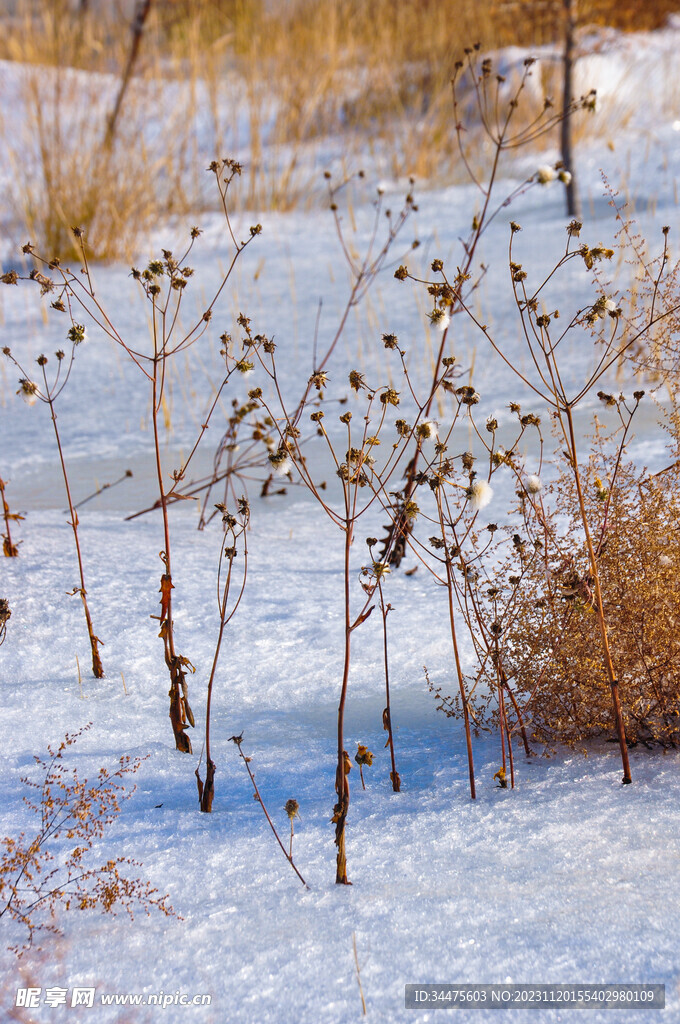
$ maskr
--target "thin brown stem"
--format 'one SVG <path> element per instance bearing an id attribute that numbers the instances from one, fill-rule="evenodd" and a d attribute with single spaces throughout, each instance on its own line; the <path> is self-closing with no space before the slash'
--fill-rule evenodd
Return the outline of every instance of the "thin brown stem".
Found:
<path id="1" fill-rule="evenodd" d="M 350 552 L 353 536 L 353 524 L 348 515 L 345 524 L 344 564 L 344 583 L 345 623 L 343 675 L 337 718 L 337 730 L 338 760 L 336 774 L 336 782 L 337 802 L 334 808 L 335 836 L 335 843 L 337 847 L 336 870 L 336 884 L 350 884 L 347 875 L 345 833 L 345 828 L 350 799 L 348 772 L 346 768 L 346 755 L 344 747 L 344 718 L 349 676 L 351 649 L 351 636 L 352 630 L 350 596 Z"/>
<path id="2" fill-rule="evenodd" d="M 309 887 L 289 854 L 286 850 L 273 823 L 264 803 L 250 766 L 251 758 L 245 755 L 242 748 L 243 734 L 230 737 L 230 740 L 236 744 L 247 771 L 254 790 L 255 798 L 259 803 L 281 850 L 305 888 Z"/>
<path id="3" fill-rule="evenodd" d="M 57 416 L 53 400 L 48 390 L 45 372 L 43 364 L 43 375 L 45 379 L 47 402 L 49 406 L 58 450 L 70 516 L 70 523 L 73 532 L 79 570 L 80 582 L 80 588 L 76 588 L 72 593 L 80 593 L 86 620 L 92 655 L 92 670 L 95 678 L 104 678 L 104 672 L 99 651 L 99 646 L 102 642 L 95 634 L 87 601 L 83 563 L 78 532 L 79 520 L 72 501 L 68 476 L 57 424 Z"/>
<path id="4" fill-rule="evenodd" d="M 184 667 L 175 650 L 172 614 L 172 577 L 169 521 L 160 450 L 160 441 L 158 425 L 159 395 L 158 373 L 159 369 L 159 358 L 154 361 L 154 369 L 152 381 L 152 417 L 156 473 L 163 520 L 164 548 L 160 555 L 165 570 L 161 577 L 161 589 L 160 636 L 164 642 L 165 659 L 170 675 L 170 708 L 169 713 L 177 750 L 186 753 L 192 753 L 191 741 L 186 732 L 187 728 L 193 724 L 193 715 L 187 701 Z"/>
<path id="5" fill-rule="evenodd" d="M 5 495 L 5 490 L 6 482 L 0 479 L 0 499 L 2 502 L 2 508 L 6 531 L 3 537 L 3 554 L 7 557 L 17 557 L 19 553 L 18 546 L 13 543 L 11 535 L 10 524 L 10 520 L 19 518 L 23 518 L 11 513 Z"/>
<path id="6" fill-rule="evenodd" d="M 571 406 L 567 405 L 564 411 L 569 431 L 568 435 L 573 472 L 577 493 L 580 514 L 584 532 L 590 567 L 593 578 L 595 601 L 595 607 L 602 644 L 602 652 L 611 691 L 613 717 L 620 749 L 623 772 L 622 784 L 632 783 L 624 724 L 619 695 L 619 686 L 611 656 L 600 581 L 598 562 L 593 545 L 582 489 L 576 449 L 576 444 Z"/>
<path id="7" fill-rule="evenodd" d="M 459 688 L 464 721 L 469 776 L 470 794 L 472 800 L 476 799 L 476 791 L 469 708 L 468 701 L 459 653 L 453 601 L 453 594 L 455 586 L 453 578 L 453 568 L 448 556 L 446 560 L 448 605 L 450 628 L 457 679 Z"/>
<path id="8" fill-rule="evenodd" d="M 391 711 L 389 668 L 387 624 L 387 616 L 391 608 L 390 604 L 385 604 L 381 578 L 378 578 L 378 588 L 383 626 L 383 649 L 386 697 L 386 704 L 383 714 L 383 726 L 388 734 L 388 743 L 390 751 L 391 765 L 390 778 L 394 792 L 400 792 L 401 780 L 396 767 Z"/>

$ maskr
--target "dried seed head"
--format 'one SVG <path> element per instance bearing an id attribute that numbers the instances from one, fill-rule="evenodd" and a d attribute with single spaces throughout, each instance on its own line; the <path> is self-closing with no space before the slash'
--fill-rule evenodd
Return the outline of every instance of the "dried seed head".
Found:
<path id="1" fill-rule="evenodd" d="M 362 766 L 364 765 L 371 766 L 373 763 L 373 753 L 365 746 L 359 743 L 355 759 L 356 763 Z"/>
<path id="2" fill-rule="evenodd" d="M 28 405 L 33 405 L 37 400 L 39 393 L 37 384 L 30 380 L 21 378 L 19 382 L 20 386 L 16 393 L 19 394 Z"/>
<path id="3" fill-rule="evenodd" d="M 443 333 L 447 329 L 450 324 L 450 315 L 447 310 L 436 307 L 428 314 L 428 316 L 432 326 Z"/>
<path id="4" fill-rule="evenodd" d="M 86 340 L 87 334 L 85 326 L 81 324 L 74 323 L 68 332 L 67 336 L 69 341 L 71 341 L 74 345 L 78 345 Z"/>
<path id="5" fill-rule="evenodd" d="M 493 491 L 490 485 L 486 481 L 476 478 L 466 490 L 466 496 L 472 508 L 475 513 L 486 507 L 491 502 L 493 495 Z"/>
<path id="6" fill-rule="evenodd" d="M 535 176 L 538 183 L 542 185 L 546 185 L 557 179 L 557 173 L 553 167 L 549 165 L 544 165 L 539 167 Z"/>
<path id="7" fill-rule="evenodd" d="M 297 800 L 292 798 L 287 800 L 285 806 L 285 810 L 292 824 L 295 817 L 299 817 L 299 805 Z"/>
<path id="8" fill-rule="evenodd" d="M 400 401 L 398 392 L 391 388 L 386 388 L 380 395 L 381 404 L 388 405 L 398 406 Z"/>
<path id="9" fill-rule="evenodd" d="M 292 463 L 286 448 L 279 447 L 277 451 L 269 454 L 268 459 L 277 476 L 284 476 L 289 474 L 292 468 Z"/>
<path id="10" fill-rule="evenodd" d="M 424 440 L 437 437 L 438 426 L 436 422 L 431 420 L 427 420 L 417 426 L 416 431 L 416 436 L 419 438 Z"/>

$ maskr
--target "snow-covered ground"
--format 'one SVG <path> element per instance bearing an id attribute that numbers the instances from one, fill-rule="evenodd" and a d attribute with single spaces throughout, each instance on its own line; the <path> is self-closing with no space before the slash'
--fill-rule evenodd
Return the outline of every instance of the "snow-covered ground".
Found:
<path id="1" fill-rule="evenodd" d="M 350 887 L 336 887 L 333 829 L 336 712 L 342 668 L 342 536 L 299 488 L 264 502 L 253 490 L 249 578 L 242 603 L 227 632 L 216 682 L 212 732 L 217 791 L 212 815 L 199 814 L 194 773 L 200 752 L 206 688 L 218 627 L 215 584 L 222 529 L 217 519 L 199 533 L 196 509 L 188 503 L 172 510 L 174 607 L 178 648 L 197 668 L 189 683 L 196 721 L 191 758 L 174 751 L 167 713 L 167 676 L 156 621 L 162 528 L 157 514 L 123 521 L 154 497 L 148 386 L 125 356 L 91 326 L 57 410 L 76 500 L 133 467 L 133 477 L 82 508 L 80 529 L 89 600 L 107 677 L 97 682 L 87 674 L 88 644 L 79 601 L 65 594 L 77 583 L 77 569 L 47 409 L 20 402 L 15 367 L 0 362 L 0 469 L 11 508 L 27 515 L 12 527 L 21 557 L 0 562 L 0 592 L 13 610 L 0 656 L 5 738 L 2 748 L 0 836 L 33 829 L 20 778 L 47 747 L 88 722 L 94 723 L 67 756 L 84 778 L 126 754 L 144 757 L 136 791 L 95 851 L 97 863 L 121 854 L 142 862 L 139 872 L 169 897 L 181 920 L 155 914 L 128 919 L 72 911 L 56 920 L 64 935 L 18 960 L 2 946 L 1 1020 L 195 1021 L 253 1024 L 340 1024 L 363 1019 L 354 943 L 369 1022 L 439 1019 L 435 1011 L 403 1008 L 407 983 L 665 983 L 665 1020 L 680 1020 L 680 985 L 677 880 L 680 851 L 680 754 L 631 750 L 634 785 L 621 788 L 617 747 L 603 743 L 583 754 L 516 760 L 517 788 L 498 789 L 499 748 L 494 736 L 475 741 L 479 799 L 470 802 L 462 727 L 436 711 L 422 668 L 444 689 L 455 686 L 445 603 L 426 573 L 393 573 L 387 582 L 396 754 L 403 792 L 392 794 L 383 728 L 382 634 L 377 614 L 355 632 L 345 745 L 366 744 L 376 755 L 363 792 L 353 769 L 347 834 Z M 332 338 L 347 292 L 347 275 L 329 212 L 271 214 L 235 211 L 236 235 L 261 220 L 264 231 L 240 261 L 215 318 L 215 331 L 170 372 L 168 471 L 191 446 L 219 372 L 219 334 L 247 312 L 256 331 L 276 336 L 284 392 L 294 400 L 312 371 L 312 339 L 322 298 L 318 351 Z M 644 38 L 627 66 L 627 96 L 635 114 L 620 127 L 613 148 L 604 126 L 579 151 L 580 182 L 585 202 L 584 239 L 608 244 L 617 230 L 599 172 L 630 196 L 639 228 L 657 249 L 661 225 L 680 231 L 675 200 L 680 154 L 680 109 L 659 101 L 661 57 L 677 47 L 677 30 Z M 392 274 L 414 236 L 422 243 L 408 265 L 426 267 L 435 256 L 455 265 L 476 204 L 472 188 L 429 189 L 418 184 L 416 214 L 358 314 L 352 315 L 329 368 L 329 396 L 345 393 L 349 368 L 382 383 L 390 369 L 380 334 L 392 330 L 411 353 L 414 374 L 430 350 L 426 309 Z M 490 267 L 477 299 L 488 323 L 522 366 L 519 330 L 509 300 L 506 258 L 509 217 L 523 224 L 517 249 L 527 270 L 541 270 L 564 249 L 566 221 L 560 185 L 533 189 L 494 222 L 479 255 Z M 25 286 L 0 290 L 1 340 L 25 364 L 64 345 L 64 319 L 41 308 L 35 290 Z M 462 321 L 451 343 L 462 366 L 472 368 L 484 415 L 506 416 L 511 398 L 533 408 L 530 398 Z M 97 294 L 133 347 L 145 343 L 148 312 L 125 265 L 95 267 Z M 230 254 L 221 218 L 196 215 L 203 232 L 191 261 L 197 272 L 186 297 L 199 310 Z M 240 733 L 268 810 L 287 843 L 286 799 L 299 801 L 294 857 L 310 888 L 305 891 L 274 841 L 230 736 Z M 210 995 L 210 1007 L 102 1007 L 102 995 Z M 664 460 L 664 436 L 651 412 L 640 418 L 632 450 L 650 465 Z M 375 180 L 354 197 L 352 241 L 360 251 L 371 233 Z M 96 988 L 95 1008 L 64 1009 L 44 1003 L 48 989 Z M 586 65 L 598 90 L 619 79 L 620 47 L 607 63 L 609 42 Z M 140 262 L 162 247 L 180 251 L 190 223 L 160 226 Z M 512 1021 L 571 1020 L 572 1010 L 520 1010 Z M 202 466 L 208 466 L 221 429 L 217 418 L 203 442 Z M 38 1009 L 15 1008 L 16 991 L 40 988 Z M 566 275 L 560 303 L 576 303 L 580 279 Z M 573 347 L 567 369 L 577 377 L 590 355 Z M 524 156 L 501 196 L 531 171 Z M 387 182 L 387 196 L 397 209 L 403 185 Z M 353 557 L 356 576 L 368 556 L 359 542 Z M 361 525 L 360 538 L 379 529 L 380 517 Z M 18 253 L 6 251 L 4 270 L 20 263 Z M 485 1010 L 462 1011 L 463 1019 L 485 1020 Z M 625 1019 L 640 1021 L 651 1011 L 631 1009 Z M 591 1024 L 611 1015 L 592 1009 Z"/>

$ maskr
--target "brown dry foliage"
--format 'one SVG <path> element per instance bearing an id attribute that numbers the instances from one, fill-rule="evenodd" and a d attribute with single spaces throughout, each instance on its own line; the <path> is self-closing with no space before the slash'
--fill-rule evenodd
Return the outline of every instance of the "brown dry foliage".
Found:
<path id="1" fill-rule="evenodd" d="M 133 919 L 135 909 L 148 915 L 153 907 L 168 916 L 175 916 L 166 896 L 138 877 L 122 874 L 126 867 L 140 867 L 139 863 L 130 858 L 117 857 L 91 867 L 90 856 L 95 841 L 99 840 L 120 812 L 120 802 L 130 797 L 133 791 L 126 788 L 127 776 L 137 773 L 143 759 L 122 756 L 115 771 L 102 767 L 94 780 L 81 780 L 76 767 L 69 767 L 63 762 L 66 752 L 90 726 L 66 736 L 55 750 L 48 745 L 49 758 L 34 757 L 41 782 L 24 777 L 22 781 L 32 792 L 33 798 L 24 797 L 25 804 L 39 818 L 39 829 L 32 839 L 23 832 L 17 837 L 7 836 L 0 842 L 0 918 L 6 915 L 26 931 L 26 943 L 11 948 L 19 955 L 31 946 L 38 931 L 57 931 L 45 918 L 53 918 L 57 908 L 82 910 L 98 908 L 103 912 L 125 911 Z"/>
<path id="2" fill-rule="evenodd" d="M 615 474 L 616 455 L 598 439 L 581 476 L 598 559 L 613 664 L 618 676 L 628 742 L 675 744 L 680 736 L 680 583 L 676 569 L 680 563 L 680 534 L 676 528 L 680 511 L 680 465 L 676 461 L 664 472 L 654 476 L 626 461 Z M 534 738 L 551 746 L 559 742 L 574 745 L 597 736 L 613 736 L 610 689 L 604 665 L 573 475 L 565 469 L 544 491 L 545 544 L 540 557 L 531 561 L 518 596 L 517 613 L 504 641 L 512 662 L 513 685 L 524 706 Z"/>

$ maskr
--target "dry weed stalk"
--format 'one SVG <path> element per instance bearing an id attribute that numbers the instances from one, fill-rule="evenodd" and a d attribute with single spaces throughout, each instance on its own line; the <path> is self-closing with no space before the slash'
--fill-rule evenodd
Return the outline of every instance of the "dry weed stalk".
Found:
<path id="1" fill-rule="evenodd" d="M 246 755 L 242 749 L 243 733 L 230 737 L 230 741 L 234 742 L 244 763 L 254 791 L 254 796 L 260 805 L 281 850 L 305 888 L 309 888 L 307 884 L 294 862 L 292 856 L 292 849 L 293 819 L 298 809 L 296 800 L 289 800 L 286 805 L 286 811 L 291 823 L 291 840 L 290 849 L 288 853 L 265 806 L 250 765 L 252 758 Z"/>
<path id="2" fill-rule="evenodd" d="M 387 565 L 378 561 L 374 558 L 372 549 L 377 543 L 376 538 L 367 538 L 371 560 L 371 565 L 362 569 L 362 575 L 368 579 L 363 585 L 367 593 L 373 593 L 377 589 L 382 622 L 383 644 L 383 663 L 385 682 L 386 701 L 382 716 L 383 729 L 387 732 L 387 740 L 384 746 L 389 747 L 391 764 L 390 779 L 394 793 L 401 791 L 401 779 L 397 770 L 392 719 L 390 685 L 387 618 L 389 613 L 392 609 L 392 605 L 385 602 L 383 587 L 383 580 L 386 574 L 390 571 Z M 359 752 L 355 757 L 360 769 L 362 785 L 364 784 L 362 763 L 372 764 L 373 755 L 360 745 Z M 371 757 L 369 761 L 358 760 L 363 750 Z"/>
<path id="3" fill-rule="evenodd" d="M 352 937 L 353 949 L 353 953 L 357 980 L 362 1007 L 362 1014 L 366 1017 L 367 1011 L 366 1004 L 364 996 L 357 950 L 356 933 L 353 932 Z"/>
<path id="4" fill-rule="evenodd" d="M 32 380 L 13 355 L 8 347 L 3 348 L 4 355 L 12 361 L 22 375 L 18 392 L 29 405 L 39 401 L 48 406 L 55 436 L 70 517 L 69 525 L 72 529 L 78 564 L 80 585 L 73 588 L 71 595 L 79 594 L 83 605 L 91 651 L 93 676 L 103 678 L 104 672 L 98 647 L 103 643 L 95 634 L 87 598 L 83 561 L 78 530 L 79 519 L 72 500 L 68 474 L 58 426 L 55 403 L 67 384 L 73 365 L 76 347 L 85 340 L 86 334 L 84 326 L 73 321 L 68 333 L 68 339 L 71 345 L 70 358 L 66 362 L 66 355 L 62 349 L 56 351 L 57 369 L 51 384 L 48 380 L 46 368 L 49 359 L 43 354 L 36 360 L 43 378 L 42 388 Z M 51 290 L 51 282 L 37 271 L 30 276 L 40 284 L 42 294 Z M 65 361 L 67 368 L 62 377 L 62 371 Z M 10 282 L 16 284 L 16 278 Z"/>
<path id="5" fill-rule="evenodd" d="M 3 643 L 6 637 L 7 622 L 11 616 L 11 612 L 8 601 L 4 598 L 0 598 L 0 645 Z"/>
<path id="6" fill-rule="evenodd" d="M 2 504 L 2 514 L 5 525 L 5 532 L 3 535 L 3 553 L 5 557 L 17 557 L 19 553 L 18 548 L 18 544 L 14 544 L 11 537 L 10 522 L 16 522 L 24 520 L 24 515 L 17 513 L 11 513 L 5 494 L 5 489 L 7 482 L 0 479 L 0 500 Z"/>
<path id="7" fill-rule="evenodd" d="M 357 744 L 358 748 L 354 758 L 359 768 L 361 781 L 364 792 L 366 789 L 365 781 L 363 771 L 363 766 L 372 766 L 374 757 L 372 752 L 363 744 Z M 398 788 L 394 791 L 399 791 Z"/>
<path id="8" fill-rule="evenodd" d="M 238 519 L 223 505 L 215 506 L 222 516 L 223 534 L 217 577 L 217 598 L 220 625 L 207 690 L 205 736 L 206 776 L 205 784 L 199 774 L 200 764 L 196 769 L 195 775 L 197 780 L 200 810 L 207 813 L 211 812 L 214 795 L 214 779 L 216 767 L 211 755 L 210 733 L 212 692 L 225 628 L 237 611 L 245 590 L 248 568 L 248 556 L 247 533 L 249 527 L 250 509 L 247 501 L 243 496 L 238 503 Z M 228 610 L 228 602 L 231 588 L 234 563 L 238 553 L 237 544 L 241 540 L 243 544 L 243 573 L 237 596 L 230 610 Z M 223 559 L 228 563 L 226 573 L 223 573 Z"/>
<path id="9" fill-rule="evenodd" d="M 169 361 L 187 350 L 206 334 L 226 284 L 241 254 L 261 231 L 260 224 L 251 227 L 246 241 L 237 240 L 230 219 L 227 197 L 231 183 L 242 172 L 238 162 L 227 159 L 212 162 L 208 170 L 215 178 L 228 233 L 233 249 L 232 258 L 207 305 L 188 330 L 182 326 L 180 314 L 185 293 L 195 271 L 187 263 L 201 230 L 192 227 L 188 245 L 179 257 L 164 248 L 159 258 L 151 260 L 143 270 L 133 267 L 131 275 L 138 283 L 150 307 L 151 334 L 150 345 L 146 350 L 134 348 L 117 329 L 114 316 L 109 314 L 96 293 L 82 228 L 74 228 L 73 233 L 79 247 L 80 265 L 78 274 L 57 259 L 45 260 L 31 243 L 24 246 L 24 253 L 31 255 L 37 264 L 51 273 L 51 277 L 36 269 L 29 276 L 40 283 L 42 294 L 57 293 L 51 308 L 69 315 L 72 325 L 69 335 L 80 339 L 85 329 L 74 320 L 76 310 L 124 351 L 147 381 L 150 390 L 156 476 L 159 496 L 156 506 L 162 510 L 164 544 L 159 556 L 163 564 L 160 586 L 160 614 L 156 617 L 160 624 L 159 636 L 163 640 L 165 661 L 170 677 L 170 716 L 176 747 L 181 752 L 191 753 L 191 742 L 186 730 L 195 724 L 188 698 L 187 671 L 195 671 L 191 661 L 176 650 L 172 609 L 172 580 L 171 539 L 168 505 L 180 496 L 178 491 L 220 398 L 232 375 L 247 373 L 253 365 L 249 358 L 259 341 L 249 338 L 248 345 L 236 350 L 228 333 L 221 335 L 224 376 L 204 417 L 197 439 L 182 466 L 172 471 L 170 488 L 166 484 L 161 452 L 161 431 L 159 416 L 162 408 Z M 35 385 L 29 380 L 21 385 L 25 393 L 34 394 Z M 15 284 L 20 277 L 13 273 L 5 283 Z"/>
<path id="10" fill-rule="evenodd" d="M 131 478 L 133 474 L 131 470 L 127 469 L 121 477 L 111 482 L 106 482 L 96 488 L 94 492 L 91 493 L 74 504 L 74 508 L 78 509 L 101 494 L 105 491 L 117 486 L 127 479 Z"/>
<path id="11" fill-rule="evenodd" d="M 410 446 L 421 443 L 418 431 L 430 393 L 420 402 L 411 385 L 404 352 L 400 350 L 395 335 L 384 335 L 385 348 L 399 352 L 404 383 L 414 408 L 414 424 L 397 417 L 401 394 L 392 386 L 371 387 L 357 369 L 349 373 L 350 388 L 362 404 L 356 428 L 350 410 L 339 416 L 340 434 L 336 440 L 337 427 L 326 429 L 324 410 L 318 409 L 309 414 L 342 487 L 337 504 L 326 490 L 326 484 L 317 480 L 303 453 L 300 418 L 313 392 L 324 393 L 330 377 L 324 369 L 311 374 L 301 403 L 292 415 L 288 412 L 277 374 L 274 342 L 265 340 L 258 355 L 275 391 L 278 404 L 275 416 L 260 387 L 249 396 L 263 405 L 280 431 L 279 449 L 268 458 L 279 474 L 289 474 L 294 467 L 302 482 L 343 537 L 343 590 L 344 620 L 343 663 L 337 718 L 337 761 L 335 786 L 337 797 L 333 810 L 337 851 L 336 880 L 337 884 L 348 884 L 345 832 L 350 800 L 349 775 L 351 762 L 344 743 L 344 726 L 350 671 L 353 634 L 367 619 L 375 607 L 374 600 L 379 581 L 390 570 L 386 560 L 373 560 L 370 567 L 362 567 L 364 598 L 355 610 L 353 601 L 351 552 L 357 526 L 370 510 L 389 509 L 392 501 L 387 490 Z M 453 367 L 448 364 L 433 386 L 449 385 Z M 404 514 L 415 518 L 419 507 L 412 501 L 406 504 Z M 399 784 L 394 766 L 393 786 Z M 368 541 L 369 549 L 378 542 L 372 538 Z M 250 331 L 247 319 L 243 318 L 243 326 Z M 381 455 L 381 445 L 385 445 L 386 455 Z"/>
<path id="12" fill-rule="evenodd" d="M 472 411 L 481 398 L 468 384 L 455 389 L 457 408 L 448 431 L 440 428 L 433 452 L 419 478 L 419 486 L 431 494 L 429 515 L 425 494 L 420 500 L 419 524 L 431 523 L 435 531 L 426 544 L 412 533 L 408 541 L 414 553 L 446 592 L 458 692 L 455 698 L 443 694 L 442 689 L 427 683 L 445 714 L 464 719 L 471 799 L 477 798 L 471 734 L 487 727 L 487 708 L 495 694 L 497 701 L 497 721 L 501 742 L 502 768 L 506 770 L 506 752 L 510 762 L 510 776 L 514 786 L 511 740 L 513 731 L 521 729 L 528 752 L 522 714 L 509 685 L 501 640 L 511 614 L 516 590 L 521 581 L 526 547 L 517 534 L 511 537 L 509 559 L 498 540 L 499 528 L 495 521 L 481 527 L 477 514 L 494 499 L 491 483 L 496 473 L 510 471 L 520 480 L 519 451 L 529 427 L 539 428 L 539 418 L 532 414 L 522 416 L 517 405 L 518 431 L 510 443 L 502 447 L 497 440 L 498 423 L 494 417 L 487 418 L 485 434 L 478 428 Z M 465 421 L 484 452 L 482 465 L 477 469 L 478 458 L 470 451 L 451 457 L 451 443 Z M 457 618 L 461 617 L 471 638 L 479 669 L 466 677 L 460 653 Z"/>
<path id="13" fill-rule="evenodd" d="M 91 850 L 120 812 L 120 803 L 135 791 L 126 788 L 128 778 L 140 769 L 143 759 L 121 756 L 116 770 L 101 768 L 95 781 L 80 780 L 77 768 L 69 768 L 65 762 L 66 752 L 90 726 L 64 737 L 57 748 L 48 747 L 49 758 L 34 757 L 36 768 L 42 778 L 38 783 L 25 777 L 21 781 L 32 790 L 34 798 L 24 798 L 27 807 L 39 817 L 39 828 L 34 838 L 28 839 L 23 831 L 17 838 L 9 836 L 2 840 L 3 851 L 0 857 L 0 918 L 6 916 L 26 930 L 26 942 L 11 948 L 20 954 L 31 946 L 38 931 L 56 932 L 55 925 L 40 920 L 46 910 L 52 917 L 59 905 L 66 910 L 99 908 L 103 912 L 115 913 L 122 908 L 132 919 L 136 909 L 148 914 L 155 908 L 167 916 L 176 916 L 166 897 L 142 879 L 121 874 L 123 866 L 139 867 L 140 863 L 128 857 L 110 859 L 98 867 L 88 867 Z"/>
<path id="14" fill-rule="evenodd" d="M 599 627 L 601 652 L 610 686 L 612 714 L 620 749 L 624 784 L 631 781 L 625 730 L 619 694 L 619 682 L 613 661 L 599 573 L 599 555 L 593 541 L 593 532 L 584 495 L 577 438 L 574 423 L 574 411 L 611 368 L 617 365 L 655 323 L 669 315 L 668 309 L 657 314 L 653 304 L 646 320 L 634 334 L 619 335 L 620 304 L 605 294 L 599 295 L 593 303 L 579 309 L 563 325 L 556 307 L 544 293 L 554 285 L 560 269 L 575 260 L 582 261 L 589 272 L 598 261 L 611 259 L 614 251 L 601 245 L 591 246 L 577 242 L 582 225 L 573 220 L 568 227 L 565 253 L 536 289 L 529 290 L 527 274 L 514 258 L 513 243 L 521 228 L 517 223 L 511 222 L 509 265 L 514 297 L 534 373 L 524 375 L 508 357 L 487 326 L 483 325 L 461 297 L 458 300 L 494 350 L 526 386 L 550 408 L 559 435 L 562 454 L 573 478 L 578 500 L 580 525 L 587 551 L 593 597 L 592 604 Z M 588 368 L 578 383 L 568 383 L 562 363 L 564 340 L 572 332 L 582 332 L 588 337 L 595 334 L 594 365 Z M 634 393 L 635 409 L 644 392 Z M 460 296 L 460 285 L 457 281 L 450 286 Z M 609 326 L 598 331 L 600 320 Z"/>
<path id="15" fill-rule="evenodd" d="M 491 59 L 478 59 L 478 46 L 465 50 L 465 60 L 456 62 L 452 84 L 454 122 L 459 153 L 470 180 L 478 191 L 480 204 L 473 217 L 469 234 L 462 244 L 462 258 L 454 280 L 447 279 L 423 282 L 433 302 L 431 321 L 442 333 L 434 364 L 429 403 L 424 410 L 424 418 L 430 417 L 436 392 L 434 384 L 440 376 L 447 349 L 451 318 L 466 309 L 486 272 L 486 266 L 478 261 L 478 250 L 484 234 L 490 225 L 511 202 L 530 188 L 547 183 L 558 177 L 568 185 L 570 172 L 561 166 L 540 168 L 498 203 L 495 190 L 503 155 L 528 146 L 542 138 L 567 116 L 580 109 L 591 109 L 594 104 L 594 93 L 570 102 L 562 113 L 553 113 L 551 101 L 546 97 L 542 110 L 527 122 L 517 123 L 518 113 L 530 79 L 534 58 L 526 58 L 521 79 L 507 99 L 505 79 L 494 71 Z M 479 117 L 487 142 L 491 144 L 493 159 L 488 179 L 484 181 L 475 169 L 474 148 L 468 134 L 469 120 Z M 385 543 L 391 550 L 390 563 L 399 566 L 414 523 L 401 513 L 394 516 Z M 408 466 L 403 488 L 403 505 L 410 501 L 417 485 L 420 455 L 418 450 Z M 417 280 L 403 264 L 394 275 L 399 281 Z M 443 272 L 442 260 L 433 260 L 432 269 L 436 275 Z"/>
<path id="16" fill-rule="evenodd" d="M 291 797 L 286 803 L 284 808 L 288 816 L 290 823 L 290 835 L 289 858 L 292 861 L 293 849 L 294 827 L 295 817 L 300 818 L 298 801 Z"/>

